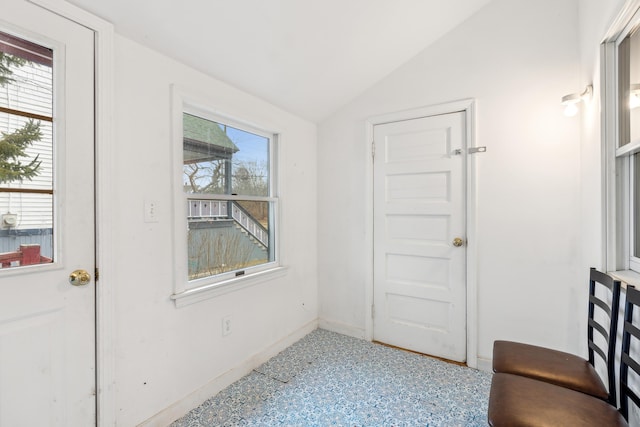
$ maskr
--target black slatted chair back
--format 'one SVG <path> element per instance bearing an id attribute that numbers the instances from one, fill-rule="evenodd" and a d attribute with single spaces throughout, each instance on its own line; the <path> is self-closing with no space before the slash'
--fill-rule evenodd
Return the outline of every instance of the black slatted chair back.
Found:
<path id="1" fill-rule="evenodd" d="M 628 286 L 626 292 L 627 292 L 623 328 L 623 336 L 620 369 L 620 411 L 624 418 L 628 421 L 629 413 L 629 403 L 630 399 L 637 407 L 640 407 L 640 398 L 637 391 L 640 387 L 640 365 L 638 362 L 638 354 L 640 351 L 640 329 L 634 323 L 634 315 L 638 306 L 640 306 L 640 291 L 632 286 Z M 633 372 L 633 379 L 629 379 L 629 369 Z M 636 324 L 640 323 L 636 319 Z"/>
<path id="2" fill-rule="evenodd" d="M 596 353 L 606 364 L 609 396 L 608 400 L 613 406 L 617 405 L 615 377 L 615 356 L 621 282 L 595 269 L 590 268 L 590 279 L 588 313 L 588 362 L 595 367 L 595 357 Z M 605 315 L 609 322 L 608 329 L 596 320 L 598 316 L 596 307 Z M 604 288 L 608 289 L 603 298 L 598 295 L 598 288 Z M 601 339 L 597 338 L 596 332 L 600 335 Z M 611 297 L 611 302 L 606 301 Z"/>

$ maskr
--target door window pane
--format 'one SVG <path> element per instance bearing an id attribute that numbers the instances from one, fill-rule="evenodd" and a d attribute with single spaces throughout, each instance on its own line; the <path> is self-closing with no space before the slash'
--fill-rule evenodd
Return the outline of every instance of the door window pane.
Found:
<path id="1" fill-rule="evenodd" d="M 53 214 L 53 101 L 53 58 L 51 50 L 7 34 L 0 32 L 0 264 L 2 268 L 53 262 L 54 255 Z"/>

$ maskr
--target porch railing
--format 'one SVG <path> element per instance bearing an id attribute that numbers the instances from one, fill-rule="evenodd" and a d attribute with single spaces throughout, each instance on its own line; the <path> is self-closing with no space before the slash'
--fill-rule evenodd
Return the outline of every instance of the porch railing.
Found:
<path id="1" fill-rule="evenodd" d="M 188 218 L 204 218 L 218 219 L 231 218 L 251 236 L 263 245 L 268 248 L 268 230 L 254 218 L 252 217 L 250 213 L 237 203 L 232 201 L 210 200 L 198 200 L 192 199 L 188 201 Z M 229 204 L 231 207 L 231 215 L 229 215 Z"/>
<path id="2" fill-rule="evenodd" d="M 20 266 L 32 265 L 36 264 L 49 263 L 53 261 L 52 259 L 41 255 L 40 250 L 40 244 L 26 244 L 20 246 L 18 250 L 11 252 L 0 253 L 0 264 L 2 268 L 6 268 L 11 267 L 13 263 L 17 263 Z"/>

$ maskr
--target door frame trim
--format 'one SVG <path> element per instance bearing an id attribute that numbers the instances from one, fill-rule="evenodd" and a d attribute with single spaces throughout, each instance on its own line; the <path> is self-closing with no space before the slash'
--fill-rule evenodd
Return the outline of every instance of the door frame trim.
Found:
<path id="1" fill-rule="evenodd" d="M 365 229 L 369 231 L 365 236 L 365 247 L 369 255 L 366 261 L 366 267 L 367 275 L 365 287 L 365 338 L 371 341 L 373 337 L 374 274 L 373 255 L 374 250 L 373 233 L 374 229 L 373 212 L 373 168 L 372 147 L 374 131 L 374 126 L 387 123 L 459 112 L 464 113 L 465 121 L 465 134 L 467 149 L 477 147 L 475 135 L 475 122 L 476 108 L 474 99 L 465 99 L 456 101 L 385 114 L 368 118 L 365 122 L 366 130 L 366 173 L 365 193 L 367 209 L 370 214 L 365 217 Z M 467 247 L 466 256 L 466 337 L 467 367 L 478 368 L 478 318 L 477 301 L 478 297 L 477 282 L 477 255 L 478 251 L 477 232 L 477 166 L 476 155 L 467 153 L 466 172 L 466 194 L 465 198 L 466 210 Z"/>
<path id="2" fill-rule="evenodd" d="M 31 3 L 94 31 L 94 54 L 95 62 L 94 75 L 95 135 L 94 139 L 95 151 L 95 198 L 96 268 L 100 271 L 99 279 L 95 281 L 96 339 L 96 426 L 116 426 L 115 379 L 115 355 L 114 338 L 115 310 L 113 286 L 109 285 L 112 274 L 115 270 L 114 244 L 112 220 L 112 207 L 117 205 L 114 195 L 109 191 L 108 178 L 112 176 L 115 156 L 112 143 L 114 128 L 113 112 L 114 98 L 114 28 L 112 24 L 82 9 L 63 0 L 26 0 Z"/>

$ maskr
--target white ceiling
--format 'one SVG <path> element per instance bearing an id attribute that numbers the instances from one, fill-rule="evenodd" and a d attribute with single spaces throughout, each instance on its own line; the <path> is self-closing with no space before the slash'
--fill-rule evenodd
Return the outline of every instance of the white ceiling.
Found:
<path id="1" fill-rule="evenodd" d="M 127 37 L 311 121 L 319 122 L 394 70 L 485 5 L 491 0 L 68 0 L 72 3 L 113 23 L 117 32 Z"/>

